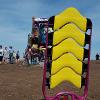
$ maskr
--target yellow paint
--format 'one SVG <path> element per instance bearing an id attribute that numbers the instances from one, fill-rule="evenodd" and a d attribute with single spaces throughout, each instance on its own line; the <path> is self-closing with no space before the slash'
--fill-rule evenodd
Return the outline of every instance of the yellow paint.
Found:
<path id="1" fill-rule="evenodd" d="M 65 24 L 71 22 L 77 25 L 82 31 L 86 31 L 86 29 L 87 19 L 81 15 L 79 11 L 76 9 L 72 7 L 69 8 L 65 10 L 59 14 L 55 16 L 54 23 L 54 30 L 57 30 Z"/>
<path id="2" fill-rule="evenodd" d="M 67 52 L 70 52 L 78 58 L 76 59 L 83 60 L 84 50 L 84 48 L 80 47 L 73 39 L 69 38 L 67 39 L 66 39 L 59 44 L 57 46 L 53 47 L 52 56 L 52 60 L 54 60 L 61 56 L 62 55 Z"/>
<path id="3" fill-rule="evenodd" d="M 64 68 L 57 73 L 51 76 L 50 79 L 50 84 L 51 82 L 50 87 L 50 88 L 54 88 L 55 87 L 59 84 L 64 81 L 69 81 L 70 82 L 78 88 L 81 88 L 81 76 L 77 74 L 71 69 L 67 67 L 65 68 Z"/>
<path id="4" fill-rule="evenodd" d="M 57 31 L 54 32 L 53 39 L 53 45 L 55 45 L 59 43 L 63 40 L 67 38 L 72 38 L 76 41 L 81 45 L 84 46 L 85 40 L 85 32 L 81 32 L 83 31 L 79 30 L 79 28 L 77 28 L 77 26 L 73 24 L 68 24 L 62 27 L 62 28 Z"/>
<path id="5" fill-rule="evenodd" d="M 87 19 L 81 15 L 79 11 L 76 9 L 72 7 L 65 10 L 59 14 L 54 17 L 54 21 L 53 32 L 54 30 L 53 37 L 52 55 L 51 71 L 50 82 L 50 87 L 51 89 L 54 88 L 62 82 L 64 81 L 68 81 L 72 83 L 72 84 L 78 88 L 81 88 L 82 70 L 83 63 L 82 63 L 84 56 L 84 49 L 85 39 L 85 35 L 87 24 Z"/>
<path id="6" fill-rule="evenodd" d="M 55 74 L 56 73 L 60 70 L 65 67 L 70 67 L 72 69 L 74 69 L 72 70 L 76 72 L 81 75 L 82 75 L 82 62 L 76 59 L 77 58 L 70 53 L 67 53 L 61 56 L 61 57 L 56 60 L 52 62 L 51 73 L 51 74 Z"/>

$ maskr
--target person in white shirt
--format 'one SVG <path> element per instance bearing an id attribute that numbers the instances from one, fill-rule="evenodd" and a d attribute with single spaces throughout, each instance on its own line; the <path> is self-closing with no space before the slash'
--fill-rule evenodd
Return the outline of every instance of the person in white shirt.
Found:
<path id="1" fill-rule="evenodd" d="M 13 64 L 13 50 L 12 46 L 9 46 L 9 63 L 12 64 Z"/>
<path id="2" fill-rule="evenodd" d="M 8 48 L 6 46 L 4 49 L 4 55 L 3 60 L 6 65 L 8 63 L 9 53 Z"/>
<path id="3" fill-rule="evenodd" d="M 0 47 L 0 64 L 1 64 L 3 60 L 3 54 L 4 56 L 3 52 L 3 49 L 1 44 Z"/>

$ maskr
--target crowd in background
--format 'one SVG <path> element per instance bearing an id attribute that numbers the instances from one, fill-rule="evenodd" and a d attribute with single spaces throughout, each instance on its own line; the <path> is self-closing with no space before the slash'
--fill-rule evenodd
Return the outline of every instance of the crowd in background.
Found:
<path id="1" fill-rule="evenodd" d="M 19 51 L 15 51 L 13 47 L 12 46 L 6 47 L 2 47 L 4 46 L 0 45 L 0 64 L 4 63 L 5 64 L 9 64 L 7 63 L 13 64 L 14 63 L 18 63 L 19 61 L 20 56 Z"/>
<path id="2" fill-rule="evenodd" d="M 43 61 L 44 61 L 45 47 L 43 46 L 39 46 L 39 48 L 37 44 L 33 44 L 32 48 L 30 45 L 27 45 L 26 50 L 25 48 L 25 53 L 23 53 L 23 57 L 25 61 L 28 65 L 33 64 L 38 64 Z M 35 38 L 34 37 L 34 39 L 35 39 Z"/>
<path id="3" fill-rule="evenodd" d="M 32 29 L 32 33 L 29 33 L 28 36 L 28 42 L 27 46 L 25 50 L 24 56 L 25 60 L 26 63 L 27 61 L 27 64 L 38 64 L 44 60 L 45 51 L 46 41 L 46 30 L 44 24 L 39 24 L 37 21 L 34 25 L 34 27 Z"/>

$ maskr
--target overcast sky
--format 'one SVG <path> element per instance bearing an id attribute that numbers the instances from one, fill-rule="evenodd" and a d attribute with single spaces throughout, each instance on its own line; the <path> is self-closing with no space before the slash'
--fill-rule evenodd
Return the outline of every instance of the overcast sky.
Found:
<path id="1" fill-rule="evenodd" d="M 100 0 L 0 0 L 0 44 L 7 46 L 11 45 L 13 46 L 21 51 L 21 53 L 25 51 L 24 50 L 27 44 L 27 36 L 30 31 L 31 33 L 32 25 L 32 16 L 39 17 L 49 18 L 49 17 L 57 14 L 65 9 L 69 7 L 74 7 L 78 9 L 84 17 L 85 16 L 91 18 L 91 19 L 93 23 L 93 28 L 92 45 L 92 53 L 91 51 L 92 56 L 91 56 L 93 60 L 95 57 L 95 55 L 98 51 L 100 54 L 100 31 Z"/>

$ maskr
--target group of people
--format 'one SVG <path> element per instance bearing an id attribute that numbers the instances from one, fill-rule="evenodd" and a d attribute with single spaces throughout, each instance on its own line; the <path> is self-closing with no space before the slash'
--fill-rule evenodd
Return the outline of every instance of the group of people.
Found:
<path id="1" fill-rule="evenodd" d="M 24 56 L 25 60 L 27 63 L 28 64 L 37 64 L 42 61 L 44 60 L 45 44 L 46 43 L 41 43 L 40 40 L 40 38 L 39 38 L 37 30 L 34 30 L 34 34 L 29 34 L 28 37 L 28 44 L 25 50 Z"/>
<path id="2" fill-rule="evenodd" d="M 5 63 L 3 64 L 11 63 L 9 64 L 18 63 L 19 62 L 20 54 L 19 56 L 19 51 L 15 51 L 12 46 L 9 46 L 9 49 L 8 47 L 4 47 L 4 49 L 2 45 L 0 45 L 0 64 Z"/>
<path id="3" fill-rule="evenodd" d="M 41 45 L 38 49 L 38 46 L 35 44 L 34 43 L 32 47 L 28 45 L 26 49 L 25 50 L 25 54 L 24 52 L 23 56 L 28 65 L 33 64 L 40 64 L 38 63 L 44 61 L 45 48 L 42 46 Z"/>

